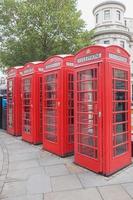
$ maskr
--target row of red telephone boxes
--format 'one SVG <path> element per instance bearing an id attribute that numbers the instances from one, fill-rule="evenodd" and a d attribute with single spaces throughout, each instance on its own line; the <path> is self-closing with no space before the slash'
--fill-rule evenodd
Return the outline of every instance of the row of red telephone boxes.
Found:
<path id="1" fill-rule="evenodd" d="M 7 111 L 7 132 L 15 136 L 22 135 L 22 139 L 31 143 L 36 144 L 43 143 L 43 148 L 58 155 L 63 156 L 69 155 L 74 152 L 75 163 L 94 171 L 103 174 L 107 176 L 117 171 L 131 163 L 131 124 L 130 115 L 130 62 L 129 55 L 125 50 L 120 47 L 112 45 L 107 47 L 95 45 L 81 49 L 76 55 L 59 55 L 53 56 L 44 61 L 34 62 L 29 62 L 23 67 L 13 67 L 8 70 L 8 83 L 7 98 L 8 102 Z"/>

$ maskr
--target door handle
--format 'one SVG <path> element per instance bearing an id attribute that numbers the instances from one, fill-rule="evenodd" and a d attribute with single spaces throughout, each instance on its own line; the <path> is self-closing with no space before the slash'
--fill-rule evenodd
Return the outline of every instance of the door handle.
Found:
<path id="1" fill-rule="evenodd" d="M 101 118 L 102 113 L 99 111 L 98 113 L 98 117 Z"/>

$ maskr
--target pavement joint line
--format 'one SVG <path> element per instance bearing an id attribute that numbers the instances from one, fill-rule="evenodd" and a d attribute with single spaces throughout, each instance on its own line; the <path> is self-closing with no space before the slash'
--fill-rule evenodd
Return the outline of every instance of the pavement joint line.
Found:
<path id="1" fill-rule="evenodd" d="M 52 177 L 50 177 L 50 182 L 51 188 L 51 192 L 55 192 L 54 191 L 52 183 Z"/>
<path id="2" fill-rule="evenodd" d="M 96 186 L 96 190 L 97 190 L 102 200 L 105 200 L 100 191 L 98 186 Z"/>
<path id="3" fill-rule="evenodd" d="M 122 188 L 128 195 L 132 200 L 133 198 L 127 191 L 122 184 L 126 184 L 125 183 L 121 183 L 120 185 Z"/>
<path id="4" fill-rule="evenodd" d="M 82 183 L 82 182 L 79 177 L 78 174 L 75 174 L 79 181 L 82 187 L 82 189 L 85 189 L 85 187 Z"/>

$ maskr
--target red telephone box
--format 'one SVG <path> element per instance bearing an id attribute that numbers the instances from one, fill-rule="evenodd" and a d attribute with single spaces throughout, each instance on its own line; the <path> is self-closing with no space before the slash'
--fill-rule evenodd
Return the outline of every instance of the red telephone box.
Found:
<path id="1" fill-rule="evenodd" d="M 125 50 L 117 46 L 113 45 L 108 47 L 100 46 L 92 46 L 84 48 L 75 55 L 75 99 L 74 97 L 75 105 L 75 163 L 76 163 L 95 172 L 100 173 L 107 176 L 110 175 L 131 163 L 131 134 L 130 95 L 130 77 L 129 54 Z"/>
<path id="2" fill-rule="evenodd" d="M 21 92 L 21 77 L 19 73 L 23 68 L 23 66 L 19 66 L 17 67 L 13 67 L 8 70 L 7 75 L 7 132 L 15 136 L 20 136 L 22 134 L 21 127 Z"/>
<path id="3" fill-rule="evenodd" d="M 42 82 L 43 62 L 41 61 L 37 62 L 33 62 L 27 63 L 24 67 L 23 71 L 21 72 L 22 80 L 22 139 L 26 141 L 31 143 L 36 144 L 42 143 Z"/>
<path id="4" fill-rule="evenodd" d="M 43 82 L 44 80 L 44 110 L 43 108 L 44 113 L 43 136 L 43 148 L 46 150 L 56 154 L 63 157 L 73 153 L 74 128 L 74 119 L 73 90 L 73 56 L 71 55 L 58 55 L 56 56 L 50 57 L 44 64 L 44 69 L 45 69 Z"/>

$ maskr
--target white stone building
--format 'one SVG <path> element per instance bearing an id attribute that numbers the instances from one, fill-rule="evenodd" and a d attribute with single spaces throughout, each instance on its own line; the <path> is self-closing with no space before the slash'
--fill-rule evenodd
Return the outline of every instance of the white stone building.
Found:
<path id="1" fill-rule="evenodd" d="M 124 16 L 126 9 L 125 5 L 122 3 L 118 1 L 106 1 L 97 5 L 93 10 L 93 14 L 95 18 L 95 22 L 94 35 L 93 40 L 95 44 L 115 44 L 120 46 L 124 48 L 130 53 L 131 57 L 131 70 L 132 76 L 131 74 L 132 86 L 132 95 L 133 93 L 133 18 L 128 18 Z"/>

